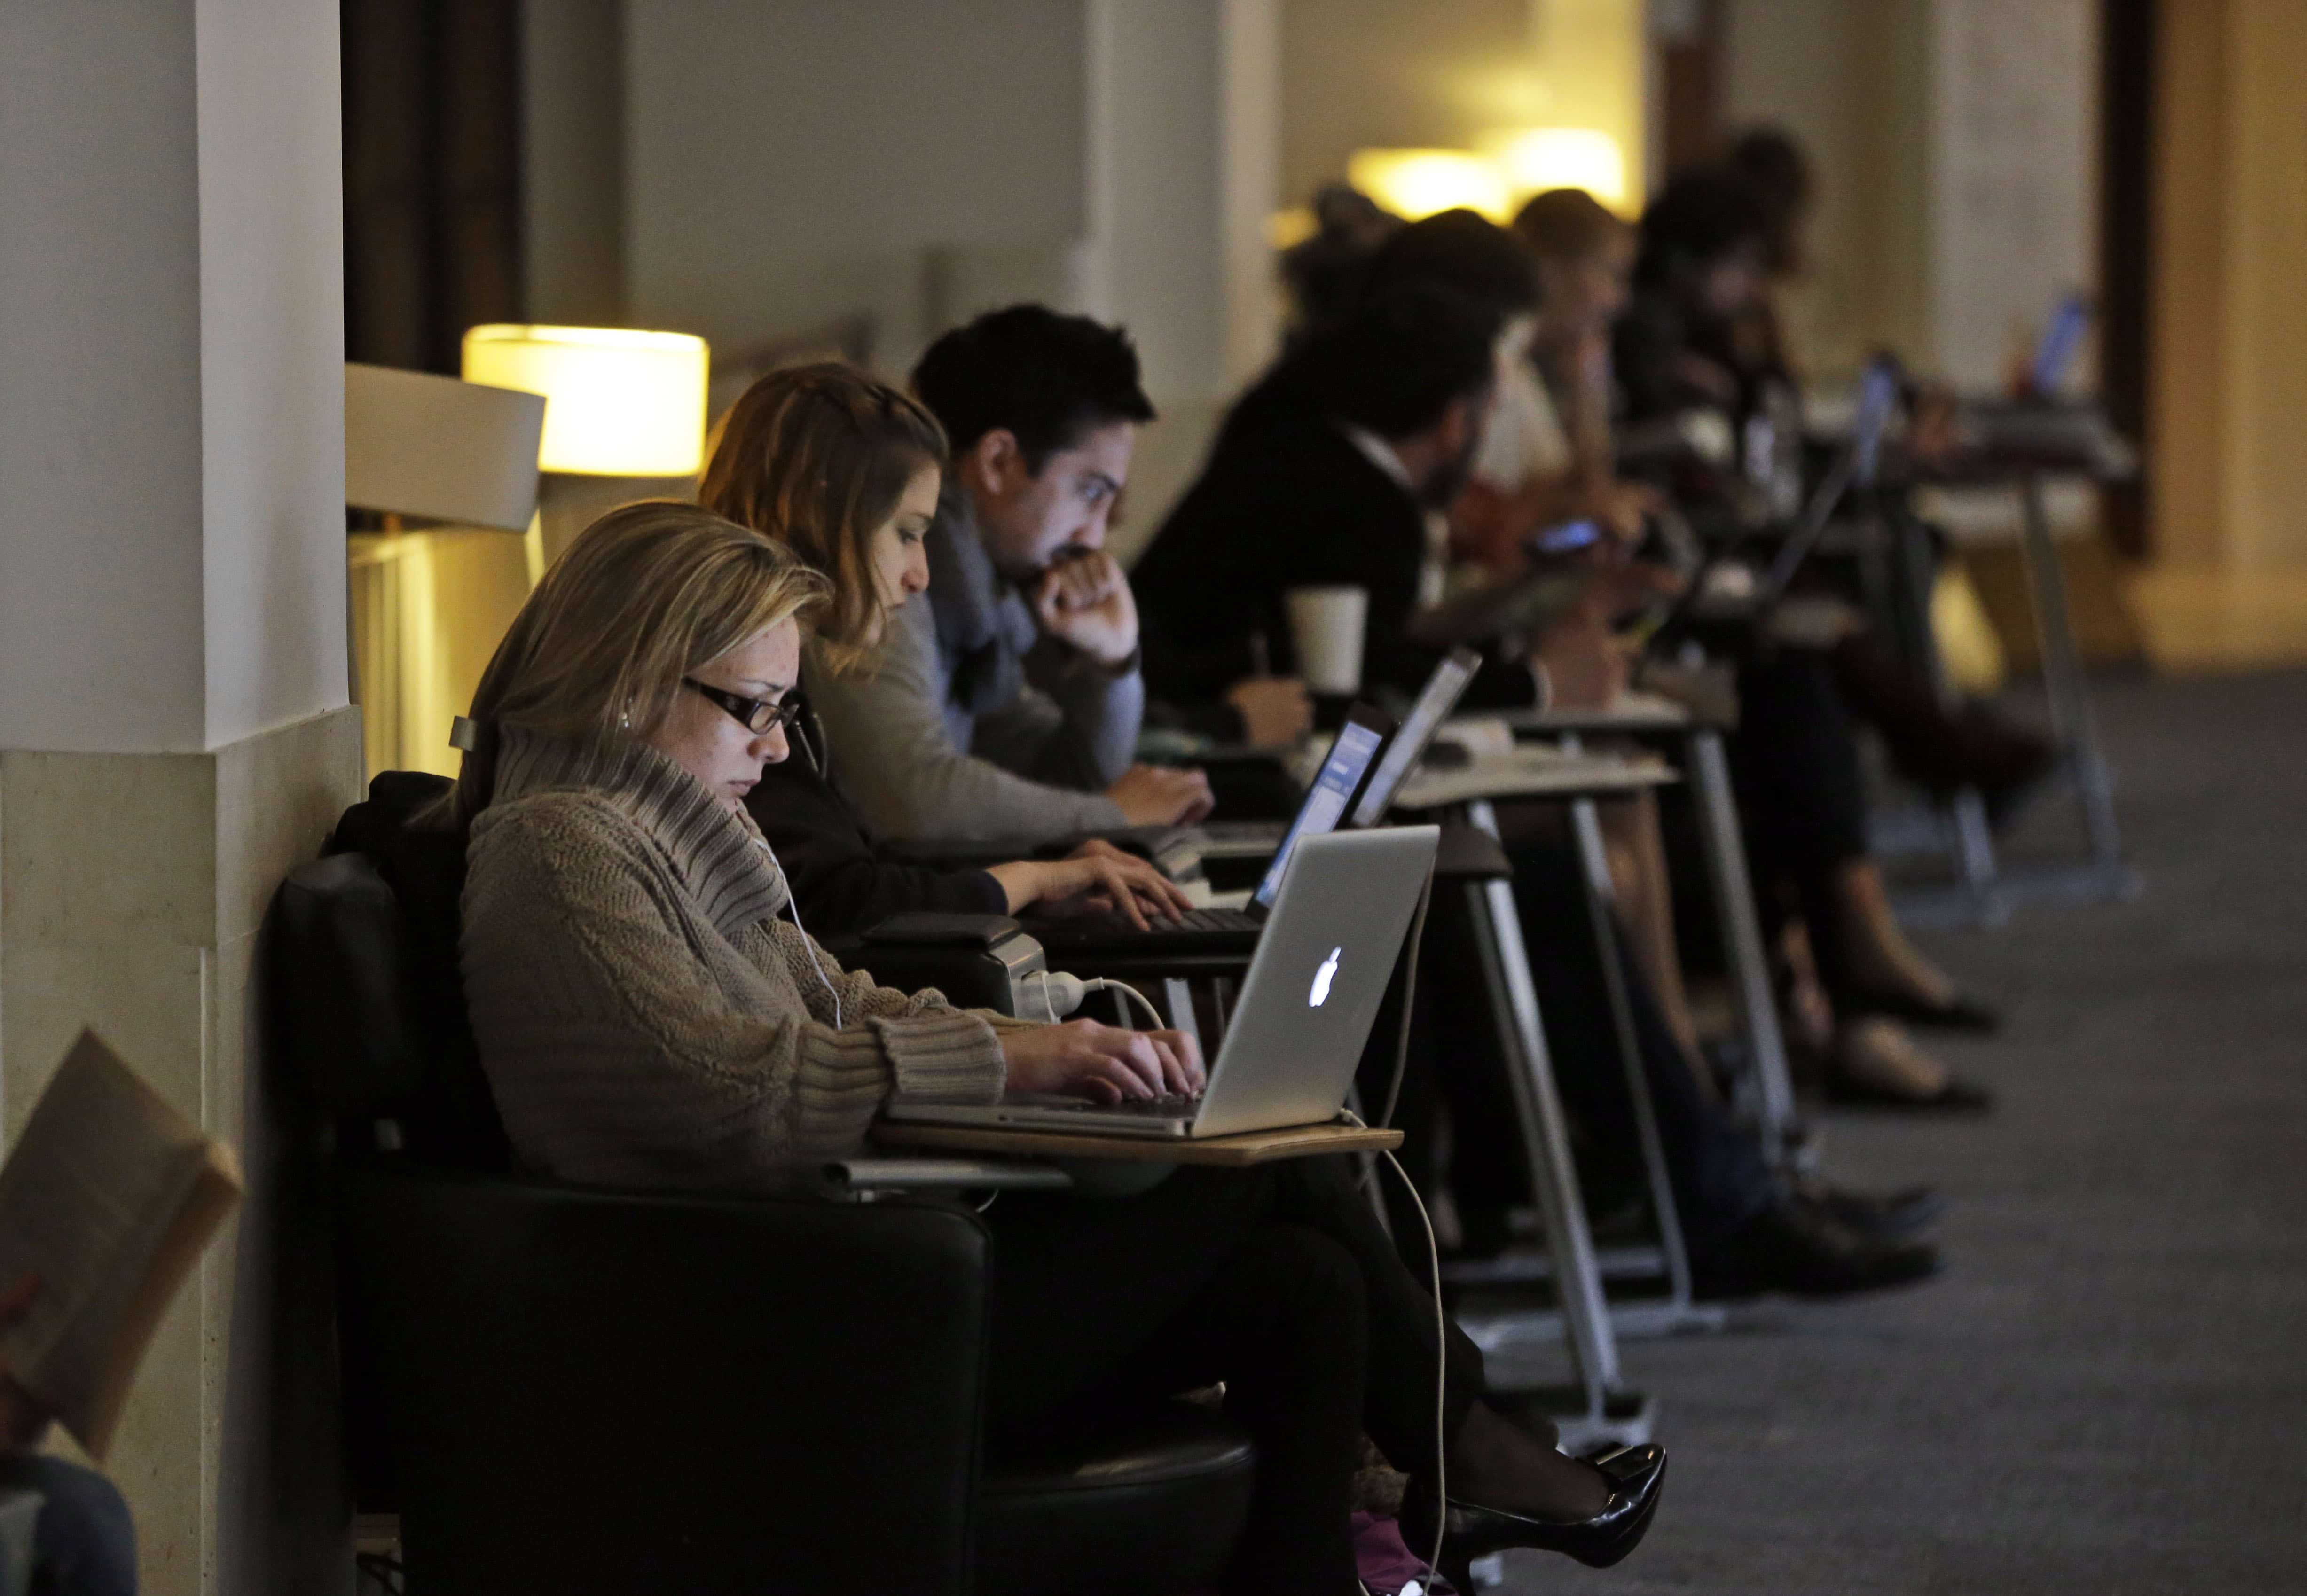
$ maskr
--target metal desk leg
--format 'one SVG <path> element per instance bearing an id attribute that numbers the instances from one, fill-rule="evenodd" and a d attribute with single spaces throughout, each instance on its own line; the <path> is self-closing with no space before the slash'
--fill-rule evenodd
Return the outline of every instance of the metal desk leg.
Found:
<path id="1" fill-rule="evenodd" d="M 2049 528 L 2041 478 L 2030 473 L 2020 481 L 2022 518 L 2020 546 L 2030 606 L 2040 643 L 2052 730 L 2080 809 L 2088 849 L 2082 862 L 2071 864 L 2025 864 L 2007 869 L 1997 860 L 1983 801 L 1975 790 L 1960 794 L 1948 818 L 1959 881 L 1950 888 L 1901 893 L 1896 900 L 1901 917 L 1923 925 L 1995 925 L 2006 920 L 2014 906 L 2030 901 L 2093 902 L 2131 897 L 2140 889 L 2138 876 L 2123 862 L 2109 772 L 2100 751 L 2087 684 L 2072 634 L 2063 579 Z"/>
<path id="2" fill-rule="evenodd" d="M 1955 860 L 1961 886 L 1975 899 L 1974 917 L 1983 924 L 1999 923 L 2006 915 L 1994 896 L 1998 867 L 1992 829 L 1982 794 L 1976 787 L 1967 787 L 1956 793 L 1947 806 L 1946 818 L 1952 833 Z"/>
<path id="3" fill-rule="evenodd" d="M 1572 1357 L 1591 1411 L 1599 1413 L 1606 1393 L 1620 1379 L 1617 1354 L 1557 1094 L 1509 880 L 1495 879 L 1469 884 L 1471 918 L 1497 1032 L 1506 1047 L 1509 1078 L 1550 1255 Z M 1469 805 L 1471 822 L 1496 835 L 1496 819 L 1487 802 Z"/>
<path id="4" fill-rule="evenodd" d="M 1805 1158 L 1797 1107 L 1771 984 L 1769 960 L 1759 926 L 1722 734 L 1712 728 L 1697 728 L 1688 738 L 1692 781 L 1720 929 L 1730 966 L 1734 994 L 1753 1060 L 1761 1131 L 1766 1157 L 1781 1168 L 1800 1163 Z"/>
<path id="5" fill-rule="evenodd" d="M 2094 719 L 2068 613 L 2064 586 L 2049 527 L 2040 476 L 2029 472 L 2022 481 L 2023 529 L 2022 548 L 2036 623 L 2043 646 L 2043 663 L 2054 734 L 2071 761 L 2093 866 L 2105 876 L 2109 891 L 2123 892 L 2127 877 L 2122 861 L 2109 775 L 2098 746 Z"/>
<path id="6" fill-rule="evenodd" d="M 1666 1161 L 1621 958 L 1622 948 L 1613 909 L 1615 895 L 1595 800 L 1580 797 L 1570 804 L 1591 929 L 1599 956 L 1616 1044 L 1632 1106 L 1670 1297 L 1669 1328 L 1720 1328 L 1723 1317 L 1719 1309 L 1699 1309 L 1693 1305 L 1691 1274 L 1671 1175 Z M 1580 752 L 1579 740 L 1573 736 L 1562 740 L 1565 751 Z"/>

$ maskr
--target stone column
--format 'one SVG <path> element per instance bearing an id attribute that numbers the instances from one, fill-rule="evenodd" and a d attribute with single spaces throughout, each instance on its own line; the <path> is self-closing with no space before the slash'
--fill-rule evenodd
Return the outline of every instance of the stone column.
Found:
<path id="1" fill-rule="evenodd" d="M 1078 294 L 1085 312 L 1128 326 L 1143 356 L 1145 383 L 1162 416 L 1142 437 L 1131 476 L 1128 518 L 1115 534 L 1115 552 L 1131 559 L 1200 465 L 1224 408 L 1275 352 L 1279 296 L 1265 230 L 1278 196 L 1281 116 L 1279 0 L 1165 0 L 1159 4 L 1085 0 L 1085 222 Z"/>
<path id="2" fill-rule="evenodd" d="M 359 723 L 347 704 L 342 482 L 342 254 L 337 11 L 328 0 L 155 0 L 134 5 L 27 0 L 0 15 L 0 1109 L 13 1137 L 78 1027 L 94 1025 L 185 1111 L 238 1146 L 252 1178 L 250 1201 L 159 1329 L 107 1465 L 135 1511 L 145 1591 L 157 1594 L 350 1588 L 343 1509 L 333 1484 L 326 1307 L 294 1294 L 276 1241 L 303 1214 L 274 1200 L 280 1161 L 261 1095 L 259 929 L 280 874 L 308 856 L 359 785 Z"/>

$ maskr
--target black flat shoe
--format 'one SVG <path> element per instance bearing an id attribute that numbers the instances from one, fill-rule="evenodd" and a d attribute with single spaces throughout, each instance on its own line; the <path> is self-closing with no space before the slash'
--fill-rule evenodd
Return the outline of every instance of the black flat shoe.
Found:
<path id="1" fill-rule="evenodd" d="M 1525 1548 L 1560 1552 L 1594 1568 L 1612 1566 L 1632 1552 L 1646 1533 L 1661 1495 L 1667 1459 L 1664 1449 L 1656 1444 L 1622 1449 L 1594 1461 L 1612 1486 L 1606 1507 L 1587 1520 L 1559 1523 L 1514 1512 L 1450 1500 L 1444 1505 L 1442 1572 L 1466 1590 L 1472 1587 L 1450 1573 L 1482 1557 L 1510 1549 Z M 1435 1544 L 1431 1499 L 1413 1493 L 1402 1511 L 1405 1541 L 1414 1554 L 1425 1556 Z"/>
<path id="2" fill-rule="evenodd" d="M 1865 1193 L 1838 1188 L 1816 1180 L 1797 1182 L 1796 1195 L 1855 1233 L 1875 1240 L 1898 1240 L 1914 1235 L 1932 1223 L 1945 1210 L 1945 1200 L 1926 1185 L 1882 1194 Z"/>
<path id="3" fill-rule="evenodd" d="M 1825 1214 L 1819 1205 L 1789 1196 L 1764 1208 L 1731 1233 L 1691 1248 L 1690 1260 L 1694 1294 L 1706 1300 L 1738 1300 L 1774 1291 L 1813 1297 L 1834 1297 L 1908 1285 L 1934 1275 L 1941 1266 L 1938 1253 L 1926 1244 L 1897 1241 L 1859 1234 Z"/>
<path id="4" fill-rule="evenodd" d="M 1977 999 L 1959 993 L 1944 1003 L 1930 1003 L 1910 993 L 1894 993 L 1861 989 L 1839 996 L 1837 1003 L 1852 1012 L 1897 1019 L 1920 1026 L 1978 1034 L 1993 1033 L 2003 1025 L 2003 1014 L 1994 1007 Z"/>

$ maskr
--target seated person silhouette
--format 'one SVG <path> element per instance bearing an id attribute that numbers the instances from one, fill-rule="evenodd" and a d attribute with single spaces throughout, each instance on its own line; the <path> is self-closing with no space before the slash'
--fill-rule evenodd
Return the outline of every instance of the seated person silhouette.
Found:
<path id="1" fill-rule="evenodd" d="M 897 1094 L 985 1103 L 1016 1087 L 1118 1100 L 1199 1089 L 1202 1061 L 1188 1036 L 1075 1021 L 1047 1026 L 950 1007 L 933 990 L 906 994 L 842 968 L 793 921 L 782 869 L 744 806 L 767 766 L 784 759 L 804 624 L 827 601 L 825 580 L 768 539 L 693 505 L 640 503 L 612 511 L 574 541 L 516 617 L 475 695 L 475 742 L 433 823 L 467 837 L 460 958 L 478 1051 L 519 1163 L 559 1180 L 684 1189 L 796 1188 L 823 1159 L 854 1153 L 881 1106 Z M 1226 1590 L 1342 1593 L 1354 1589 L 1350 1488 L 1363 1433 L 1411 1473 L 1420 1521 L 1443 1526 L 1458 1557 L 1516 1544 L 1553 1548 L 1600 1565 L 1624 1557 L 1646 1529 L 1663 1480 L 1663 1451 L 1635 1448 L 1599 1466 L 1561 1456 L 1544 1427 L 1512 1421 L 1485 1399 L 1480 1355 L 1406 1270 L 1335 1156 L 1236 1169 L 1182 1167 L 1140 1196 L 1102 1201 L 1013 1191 L 985 1214 L 994 1236 L 988 1415 L 996 1443 L 1215 1380 L 1257 1444 L 1261 1467 Z M 1433 1381 L 1447 1359 L 1439 1437 Z"/>

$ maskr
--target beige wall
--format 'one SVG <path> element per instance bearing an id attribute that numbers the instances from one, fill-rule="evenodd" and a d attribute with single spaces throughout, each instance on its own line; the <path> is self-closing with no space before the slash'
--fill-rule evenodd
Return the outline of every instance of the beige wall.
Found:
<path id="1" fill-rule="evenodd" d="M 211 748 L 345 701 L 342 574 L 341 269 L 304 276 L 301 262 L 341 260 L 335 13 L 319 22 L 279 0 L 174 0 L 125 13 L 110 33 L 71 5 L 0 7 L 0 746 L 98 751 Z M 273 156 L 261 177 L 242 179 L 232 158 L 262 148 Z M 219 419 L 205 433 L 177 424 L 206 405 Z M 127 570 L 150 579 L 125 584 L 105 579 Z"/>
<path id="2" fill-rule="evenodd" d="M 2307 10 L 2283 0 L 2200 0 L 2169 15 L 2158 69 L 2157 273 L 2153 328 L 2156 543 L 2164 562 L 2249 571 L 2307 571 L 2307 450 L 2301 447 L 2300 416 L 2307 413 L 2307 306 L 2299 291 L 2307 276 L 2307 122 L 2299 116 L 2296 85 L 2307 76 Z"/>
<path id="3" fill-rule="evenodd" d="M 2096 20 L 2088 0 L 1728 0 L 1724 11 L 1724 117 L 1732 126 L 1771 123 L 1794 132 L 1814 158 L 1821 188 L 1810 274 L 1789 296 L 1789 330 L 1805 365 L 1822 375 L 1850 373 L 1876 348 L 1894 348 L 1919 368 L 1974 390 L 1999 385 L 2012 348 L 2027 346 L 2057 291 L 2092 285 L 2096 276 Z"/>
<path id="4" fill-rule="evenodd" d="M 2297 85 L 2307 79 L 2307 11 L 2291 0 L 2195 0 L 2164 9 L 2158 64 L 2150 502 L 2157 561 L 2134 588 L 2153 653 L 2167 665 L 2220 667 L 2307 659 L 2307 450 L 2300 447 L 2300 416 L 2307 412 L 2307 305 L 2298 287 L 2307 277 L 2307 123 L 2298 115 Z"/>
<path id="5" fill-rule="evenodd" d="M 875 315 L 887 363 L 903 370 L 925 338 L 924 302 L 941 292 L 965 314 L 1014 297 L 1071 298 L 1071 250 L 1084 234 L 1086 92 L 1084 0 L 986 0 L 963 7 L 923 0 L 833 6 L 795 0 L 651 0 L 624 7 L 626 309 L 639 322 L 699 333 L 727 352 L 862 310 Z"/>
<path id="6" fill-rule="evenodd" d="M 535 322 L 589 326 L 623 326 L 625 313 L 623 184 L 624 138 L 623 0 L 525 0 L 521 6 L 523 262 L 526 314 Z"/>
<path id="7" fill-rule="evenodd" d="M 2226 82 L 2228 42 L 2223 4 L 2169 8 L 2158 43 L 2154 184 L 2156 205 L 2151 368 L 2153 541 L 2163 561 L 2190 564 L 2217 562 L 2224 535 L 2223 459 L 2226 307 L 2224 292 L 2226 191 L 2218 176 L 2227 167 Z"/>
<path id="8" fill-rule="evenodd" d="M 1725 120 L 1734 128 L 1763 122 L 1786 128 L 1809 150 L 1816 169 L 1819 199 L 1810 234 L 1811 258 L 1806 274 L 1787 297 L 1788 332 L 1805 369 L 1831 373 L 1854 371 L 1876 347 L 1917 349 L 1925 345 L 1921 132 L 1924 111 L 1924 5 L 1920 0 L 1732 0 L 1724 12 L 1721 92 Z"/>
<path id="9" fill-rule="evenodd" d="M 920 0 L 857 8 L 713 0 L 656 0 L 622 5 L 624 312 L 630 322 L 702 333 L 723 357 L 862 313 L 873 320 L 875 364 L 902 376 L 933 333 L 982 310 L 1025 298 L 1088 312 L 1129 327 L 1162 418 L 1144 436 L 1119 547 L 1126 557 L 1196 467 L 1222 403 L 1274 348 L 1274 307 L 1264 227 L 1276 202 L 1280 122 L 1278 0 L 999 0 L 961 8 Z M 558 236 L 608 224 L 596 174 L 535 171 L 538 162 L 597 166 L 568 83 L 556 83 L 533 115 L 553 135 L 531 150 L 532 188 Z M 559 23 L 596 40 L 613 0 L 540 0 L 555 20 L 550 39 L 531 39 L 529 70 L 590 83 L 598 47 L 574 48 Z M 532 287 L 560 291 L 565 277 L 532 268 Z"/>
<path id="10" fill-rule="evenodd" d="M 1285 205 L 1303 205 L 1322 184 L 1344 178 L 1347 158 L 1359 147 L 1471 147 L 1488 129 L 1535 124 L 1599 126 L 1620 138 L 1632 183 L 1639 187 L 1644 162 L 1643 6 L 1634 0 L 1287 0 L 1282 6 L 1282 117 L 1281 192 Z"/>
<path id="11" fill-rule="evenodd" d="M 1538 120 L 1540 111 L 1527 58 L 1529 14 L 1526 0 L 1458 0 L 1437 5 L 1417 0 L 1283 0 L 1282 26 L 1282 110 L 1281 191 L 1284 204 L 1304 204 L 1325 182 L 1342 180 L 1351 151 L 1364 146 L 1466 146 L 1487 126 Z"/>
<path id="12" fill-rule="evenodd" d="M 2307 79 L 2307 8 L 2292 0 L 2229 0 L 2229 76 L 2226 219 L 2226 450 L 2229 558 L 2243 569 L 2307 568 L 2307 118 L 2299 98 Z"/>

